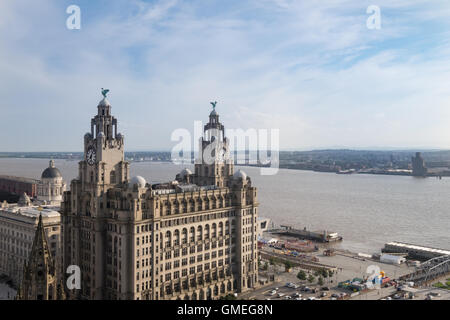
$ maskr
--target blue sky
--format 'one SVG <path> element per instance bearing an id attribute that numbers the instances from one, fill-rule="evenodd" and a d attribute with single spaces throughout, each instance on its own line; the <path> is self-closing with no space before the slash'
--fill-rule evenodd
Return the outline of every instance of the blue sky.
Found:
<path id="1" fill-rule="evenodd" d="M 219 101 L 217 109 L 226 128 L 263 129 L 280 128 L 280 149 L 303 149 L 337 147 L 360 148 L 450 148 L 450 3 L 446 0 L 425 1 L 337 0 L 239 0 L 150 1 L 134 0 L 96 1 L 49 1 L 1 0 L 0 8 L 0 151 L 81 151 L 84 133 L 90 129 L 90 118 L 95 114 L 101 87 L 109 88 L 114 115 L 119 119 L 119 129 L 125 136 L 127 150 L 170 150 L 176 143 L 170 141 L 171 133 L 178 128 L 193 130 L 194 120 L 206 121 L 211 101 Z M 68 30 L 66 8 L 73 3 L 81 8 L 81 30 Z M 366 27 L 368 5 L 378 5 L 381 10 L 381 30 L 371 30 Z"/>

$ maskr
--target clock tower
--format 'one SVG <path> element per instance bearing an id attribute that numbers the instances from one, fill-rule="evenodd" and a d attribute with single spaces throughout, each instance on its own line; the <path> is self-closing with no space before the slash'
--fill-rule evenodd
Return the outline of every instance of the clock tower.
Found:
<path id="1" fill-rule="evenodd" d="M 97 107 L 97 115 L 91 121 L 91 131 L 85 134 L 84 141 L 84 160 L 80 162 L 79 171 L 79 176 L 82 182 L 83 189 L 87 191 L 105 191 L 109 188 L 122 183 L 128 180 L 129 164 L 124 161 L 124 139 L 123 135 L 117 132 L 117 119 L 111 115 L 111 105 L 105 96 L 99 103 Z"/>
<path id="2" fill-rule="evenodd" d="M 124 136 L 117 132 L 117 119 L 111 115 L 111 105 L 106 97 L 107 90 L 102 91 L 104 97 L 97 106 L 97 114 L 92 118 L 90 131 L 84 135 L 84 157 L 79 163 L 79 173 L 77 179 L 72 180 L 70 190 L 66 192 L 61 207 L 63 231 L 62 236 L 64 250 L 63 257 L 64 270 L 71 265 L 79 266 L 81 270 L 81 289 L 69 292 L 70 298 L 95 299 L 101 299 L 106 295 L 104 290 L 108 283 L 105 277 L 106 264 L 109 260 L 109 244 L 107 235 L 111 230 L 111 223 L 114 219 L 108 199 L 108 194 L 112 189 L 125 185 L 129 178 L 129 163 L 124 160 Z M 122 233 L 126 229 L 119 227 Z"/>

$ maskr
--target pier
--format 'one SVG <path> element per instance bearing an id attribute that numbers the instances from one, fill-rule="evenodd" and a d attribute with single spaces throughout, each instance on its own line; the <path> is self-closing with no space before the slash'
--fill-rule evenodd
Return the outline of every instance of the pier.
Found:
<path id="1" fill-rule="evenodd" d="M 450 256 L 450 250 L 440 249 L 411 244 L 398 242 L 391 242 L 385 244 L 385 246 L 382 250 L 383 253 L 397 253 L 408 254 L 408 257 L 411 258 L 421 260 L 423 261 L 442 256 Z"/>
<path id="2" fill-rule="evenodd" d="M 326 243 L 341 241 L 344 239 L 337 233 L 325 230 L 321 231 L 308 231 L 306 228 L 302 229 L 295 229 L 294 227 L 286 225 L 280 225 L 281 229 L 270 230 L 271 233 L 276 234 L 290 236 L 298 238 L 316 241 Z"/>

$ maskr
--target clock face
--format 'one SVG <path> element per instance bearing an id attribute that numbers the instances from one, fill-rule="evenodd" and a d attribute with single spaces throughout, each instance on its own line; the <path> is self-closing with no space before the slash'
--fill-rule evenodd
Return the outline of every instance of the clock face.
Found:
<path id="1" fill-rule="evenodd" d="M 94 147 L 90 146 L 87 151 L 86 156 L 87 163 L 92 166 L 95 163 L 96 159 L 96 151 Z"/>

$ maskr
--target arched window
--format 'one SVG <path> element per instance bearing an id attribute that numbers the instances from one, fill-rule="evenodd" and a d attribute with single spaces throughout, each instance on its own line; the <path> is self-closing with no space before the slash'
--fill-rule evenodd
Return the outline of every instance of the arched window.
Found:
<path id="1" fill-rule="evenodd" d="M 171 245 L 171 232 L 169 231 L 167 231 L 165 236 L 166 238 L 166 242 L 165 246 L 168 247 L 172 246 Z"/>
<path id="2" fill-rule="evenodd" d="M 176 231 L 175 229 L 174 236 L 174 246 L 176 246 L 180 244 L 180 233 L 178 229 Z"/>
<path id="3" fill-rule="evenodd" d="M 202 226 L 198 226 L 197 231 L 197 240 L 199 241 L 203 239 L 203 237 L 202 232 L 203 234 Z"/>
<path id="4" fill-rule="evenodd" d="M 110 173 L 110 184 L 115 184 L 116 182 L 116 175 L 114 170 L 113 169 Z"/>
<path id="5" fill-rule="evenodd" d="M 186 233 L 188 233 L 186 228 L 183 228 L 182 233 L 182 243 L 185 244 L 187 243 L 188 239 L 188 234 Z"/>
<path id="6" fill-rule="evenodd" d="M 210 228 L 208 224 L 206 224 L 205 229 L 205 233 L 204 237 L 205 239 L 209 239 L 210 233 L 209 234 Z"/>
<path id="7" fill-rule="evenodd" d="M 220 222 L 219 225 L 219 237 L 222 237 L 223 235 L 223 222 Z"/>
<path id="8" fill-rule="evenodd" d="M 211 237 L 214 238 L 218 237 L 217 236 L 217 227 L 216 223 L 213 223 L 212 226 L 212 233 Z"/>

